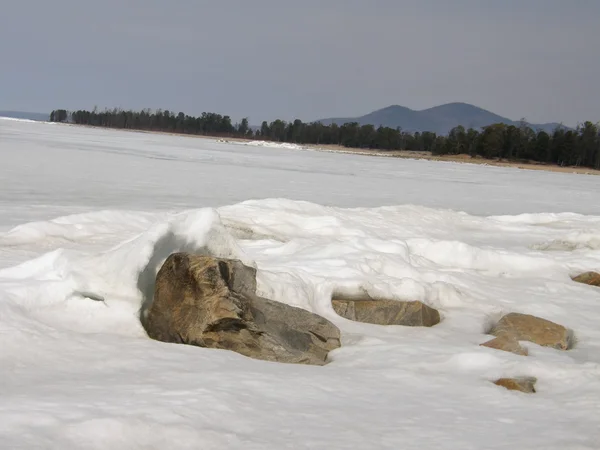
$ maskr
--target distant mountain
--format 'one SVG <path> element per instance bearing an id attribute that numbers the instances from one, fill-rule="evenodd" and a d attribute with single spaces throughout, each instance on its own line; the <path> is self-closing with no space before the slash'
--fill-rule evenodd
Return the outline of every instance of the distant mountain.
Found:
<path id="1" fill-rule="evenodd" d="M 41 113 L 24 112 L 16 111 L 0 111 L 0 117 L 7 117 L 21 119 L 25 119 L 39 121 L 49 121 L 49 114 Z"/>
<path id="2" fill-rule="evenodd" d="M 448 134 L 451 129 L 459 125 L 469 128 L 479 129 L 490 124 L 499 123 L 518 126 L 520 122 L 511 120 L 470 104 L 462 103 L 450 103 L 419 111 L 413 110 L 402 106 L 394 105 L 375 111 L 360 117 L 350 118 L 333 118 L 318 120 L 325 125 L 335 123 L 339 125 L 350 122 L 357 122 L 361 125 L 387 126 L 392 128 L 401 127 L 404 131 L 415 132 L 421 132 L 428 131 L 443 135 Z M 533 129 L 551 132 L 561 124 L 555 123 L 548 123 L 544 124 L 529 124 Z"/>

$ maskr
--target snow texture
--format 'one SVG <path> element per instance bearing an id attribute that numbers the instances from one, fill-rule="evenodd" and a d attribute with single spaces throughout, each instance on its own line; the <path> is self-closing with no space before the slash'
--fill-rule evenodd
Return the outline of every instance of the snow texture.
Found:
<path id="1" fill-rule="evenodd" d="M 0 212 L 0 448 L 81 449 L 281 449 L 285 448 L 338 449 L 595 449 L 600 441 L 600 289 L 571 282 L 570 275 L 600 268 L 600 177 L 306 151 L 257 145 L 253 148 L 205 139 L 0 120 Z M 147 338 L 139 322 L 140 309 L 152 292 L 154 275 L 167 256 L 179 250 L 237 258 L 257 268 L 258 294 L 321 314 L 342 329 L 342 348 L 330 353 L 331 362 L 322 368 L 255 361 L 232 352 L 157 342 Z M 419 300 L 440 310 L 442 322 L 433 328 L 387 327 L 350 322 L 334 314 L 329 300 L 334 293 L 361 293 L 401 300 Z M 567 353 L 526 343 L 528 357 L 481 347 L 492 324 L 508 311 L 534 314 L 573 329 L 577 342 Z M 504 376 L 537 376 L 536 394 L 528 395 L 498 388 L 490 381 Z"/>

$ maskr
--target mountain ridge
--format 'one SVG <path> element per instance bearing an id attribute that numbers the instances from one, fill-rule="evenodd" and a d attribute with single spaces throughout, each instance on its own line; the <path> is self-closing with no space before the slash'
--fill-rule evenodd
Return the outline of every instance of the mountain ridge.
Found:
<path id="1" fill-rule="evenodd" d="M 401 127 L 404 131 L 415 132 L 434 132 L 438 134 L 448 134 L 451 129 L 460 125 L 465 127 L 478 129 L 496 123 L 519 126 L 522 122 L 512 120 L 471 104 L 460 102 L 453 102 L 421 110 L 415 110 L 399 105 L 391 105 L 358 117 L 338 118 L 329 118 L 316 120 L 325 125 L 336 124 L 340 125 L 351 122 L 357 122 L 361 125 L 370 125 L 394 128 Z M 533 129 L 551 132 L 558 126 L 568 127 L 558 123 L 548 123 L 538 124 L 526 123 Z"/>

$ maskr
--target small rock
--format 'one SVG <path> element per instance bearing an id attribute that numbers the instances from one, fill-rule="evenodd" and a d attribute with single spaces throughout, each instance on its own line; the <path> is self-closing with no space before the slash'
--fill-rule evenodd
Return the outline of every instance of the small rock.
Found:
<path id="1" fill-rule="evenodd" d="M 538 380 L 534 377 L 518 377 L 514 378 L 502 378 L 495 381 L 494 384 L 501 386 L 509 390 L 516 390 L 525 393 L 535 393 L 535 384 Z"/>
<path id="2" fill-rule="evenodd" d="M 479 345 L 482 346 L 487 347 L 495 349 L 514 353 L 518 355 L 527 356 L 529 352 L 519 344 L 518 340 L 513 337 L 514 336 L 504 335 L 503 336 L 497 337 Z"/>
<path id="3" fill-rule="evenodd" d="M 153 302 L 142 315 L 142 322 L 149 336 L 154 339 L 166 342 L 188 344 L 203 347 L 231 350 L 256 359 L 281 362 L 321 365 L 325 364 L 328 352 L 340 346 L 340 330 L 325 318 L 305 310 L 256 296 L 256 271 L 236 260 L 229 260 L 177 252 L 169 256 L 157 274 Z"/>
<path id="4" fill-rule="evenodd" d="M 572 278 L 574 280 L 573 281 L 593 286 L 600 287 L 600 274 L 595 272 L 587 272 Z"/>
<path id="5" fill-rule="evenodd" d="M 337 314 L 349 320 L 366 323 L 381 325 L 421 326 L 430 327 L 439 323 L 440 319 L 439 312 L 435 309 L 430 307 L 419 301 L 406 301 L 363 299 L 354 300 L 352 299 L 338 299 L 332 299 L 332 304 L 333 308 Z"/>
<path id="6" fill-rule="evenodd" d="M 571 331 L 563 326 L 535 316 L 517 313 L 511 313 L 502 317 L 501 319 L 490 332 L 493 336 L 512 338 L 518 341 L 529 341 L 542 346 L 550 347 L 562 350 L 566 350 L 572 347 L 573 336 Z"/>

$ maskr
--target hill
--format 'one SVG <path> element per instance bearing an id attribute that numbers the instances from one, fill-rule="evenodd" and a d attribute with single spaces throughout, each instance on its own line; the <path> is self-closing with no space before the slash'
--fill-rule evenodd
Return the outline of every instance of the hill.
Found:
<path id="1" fill-rule="evenodd" d="M 464 103 L 450 103 L 419 111 L 397 105 L 393 105 L 370 113 L 363 116 L 351 118 L 332 118 L 318 120 L 323 124 L 328 125 L 335 123 L 339 125 L 350 122 L 357 122 L 361 125 L 371 124 L 375 126 L 384 126 L 393 128 L 400 127 L 405 131 L 416 132 L 432 131 L 441 134 L 446 134 L 453 128 L 459 125 L 469 128 L 477 129 L 495 123 L 503 123 L 518 126 L 520 122 L 503 117 L 476 106 Z M 528 124 L 535 130 L 553 131 L 560 124 L 556 123 L 548 123 L 544 124 Z"/>
<path id="2" fill-rule="evenodd" d="M 25 119 L 39 121 L 49 121 L 49 114 L 45 113 L 26 112 L 16 111 L 0 111 L 0 117 L 7 117 L 21 119 Z"/>

